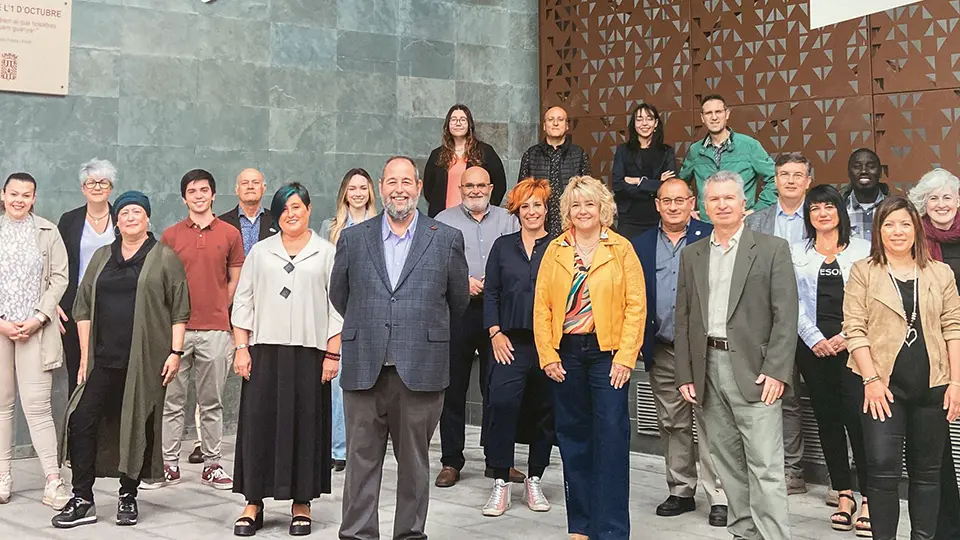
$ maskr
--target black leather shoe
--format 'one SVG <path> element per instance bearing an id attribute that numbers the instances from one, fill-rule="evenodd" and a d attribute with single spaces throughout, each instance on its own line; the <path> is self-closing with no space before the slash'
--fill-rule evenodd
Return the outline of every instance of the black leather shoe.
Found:
<path id="1" fill-rule="evenodd" d="M 709 525 L 715 527 L 727 527 L 727 522 L 728 510 L 726 505 L 713 505 L 709 514 L 708 521 Z"/>
<path id="2" fill-rule="evenodd" d="M 128 494 L 119 496 L 116 520 L 116 524 L 120 526 L 132 526 L 137 524 L 138 520 L 138 505 L 135 497 Z"/>
<path id="3" fill-rule="evenodd" d="M 200 446 L 196 446 L 192 452 L 188 457 L 188 462 L 192 464 L 200 464 L 204 463 L 203 453 Z"/>
<path id="4" fill-rule="evenodd" d="M 234 535 L 244 537 L 254 536 L 257 530 L 260 530 L 263 526 L 264 517 L 263 516 L 263 508 L 261 505 L 257 511 L 256 516 L 254 519 L 244 516 L 240 518 L 235 522 L 234 531 Z"/>
<path id="5" fill-rule="evenodd" d="M 52 518 L 52 526 L 64 529 L 94 523 L 97 521 L 96 508 L 93 502 L 77 497 L 71 498 L 60 512 Z"/>
<path id="6" fill-rule="evenodd" d="M 346 464 L 346 460 L 333 460 L 332 467 L 335 472 L 341 472 L 345 470 Z"/>
<path id="7" fill-rule="evenodd" d="M 664 517 L 672 517 L 681 515 L 681 514 L 695 510 L 695 502 L 693 497 L 681 497 L 670 495 L 667 499 L 656 508 L 656 515 Z"/>

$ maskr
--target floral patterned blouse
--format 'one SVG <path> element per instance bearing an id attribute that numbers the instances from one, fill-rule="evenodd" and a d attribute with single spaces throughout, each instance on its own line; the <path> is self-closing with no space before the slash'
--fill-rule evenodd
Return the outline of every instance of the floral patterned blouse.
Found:
<path id="1" fill-rule="evenodd" d="M 23 321 L 34 315 L 40 295 L 43 270 L 43 257 L 37 242 L 37 229 L 32 216 L 16 222 L 3 213 L 0 217 L 0 317 L 9 321 Z"/>

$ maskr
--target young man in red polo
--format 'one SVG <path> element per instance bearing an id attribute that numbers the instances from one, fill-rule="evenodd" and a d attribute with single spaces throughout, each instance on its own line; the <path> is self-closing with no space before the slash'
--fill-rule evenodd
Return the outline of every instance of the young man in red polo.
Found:
<path id="1" fill-rule="evenodd" d="M 142 486 L 147 489 L 180 483 L 179 457 L 184 430 L 184 403 L 187 393 L 190 372 L 194 371 L 195 387 L 200 416 L 200 432 L 203 461 L 202 484 L 226 490 L 233 488 L 233 479 L 220 465 L 223 430 L 223 412 L 222 393 L 232 364 L 234 350 L 230 322 L 229 309 L 244 260 L 242 236 L 237 229 L 223 222 L 213 214 L 212 207 L 216 192 L 216 184 L 212 175 L 204 169 L 194 169 L 183 176 L 180 187 L 183 200 L 189 211 L 188 217 L 164 231 L 161 241 L 175 250 L 184 264 L 187 276 L 191 308 L 183 350 L 179 374 L 167 387 L 163 414 L 162 447 L 164 463 L 164 478 L 159 482 Z"/>

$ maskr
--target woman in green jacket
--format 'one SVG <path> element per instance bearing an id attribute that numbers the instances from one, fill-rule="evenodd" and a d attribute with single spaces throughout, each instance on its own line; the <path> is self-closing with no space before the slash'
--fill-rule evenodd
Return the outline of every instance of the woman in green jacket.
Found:
<path id="1" fill-rule="evenodd" d="M 151 209 L 149 199 L 140 192 L 131 191 L 120 195 L 113 206 L 119 235 L 115 241 L 95 252 L 78 290 L 73 310 L 78 329 L 81 351 L 78 385 L 69 402 L 64 443 L 61 448 L 61 462 L 69 455 L 73 472 L 74 496 L 52 521 L 56 528 L 68 528 L 96 522 L 92 487 L 96 476 L 119 476 L 121 485 L 116 524 L 135 525 L 138 519 L 136 496 L 140 479 L 162 477 L 163 467 L 160 449 L 162 409 L 166 385 L 176 376 L 182 351 L 186 323 L 191 313 L 184 266 L 174 251 L 158 241 L 147 231 Z"/>

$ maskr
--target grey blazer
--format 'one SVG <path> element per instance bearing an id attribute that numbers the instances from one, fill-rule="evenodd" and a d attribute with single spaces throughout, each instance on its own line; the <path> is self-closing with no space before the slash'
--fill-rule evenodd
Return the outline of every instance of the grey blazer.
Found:
<path id="1" fill-rule="evenodd" d="M 745 229 L 742 234 L 734 266 L 730 291 L 727 332 L 737 384 L 746 401 L 757 402 L 761 400 L 762 386 L 754 383 L 761 373 L 786 383 L 785 395 L 791 395 L 798 326 L 798 293 L 789 246 L 785 240 Z M 709 266 L 711 241 L 690 244 L 681 253 L 677 288 L 675 349 L 676 367 L 676 386 L 694 383 L 698 400 L 702 406 L 706 383 L 707 334 L 707 316 L 709 292 Z"/>
<path id="2" fill-rule="evenodd" d="M 344 230 L 339 238 L 331 279 L 330 296 L 335 309 L 344 316 L 340 386 L 347 391 L 367 390 L 375 385 L 388 353 L 405 385 L 412 391 L 442 391 L 449 385 L 450 317 L 459 317 L 469 303 L 468 269 L 461 232 L 423 215 L 419 215 L 413 241 L 395 290 L 391 287 L 384 256 L 382 234 L 382 212 L 375 217 Z"/>
<path id="3" fill-rule="evenodd" d="M 749 229 L 755 232 L 770 235 L 775 235 L 776 225 L 777 204 L 776 204 L 755 212 L 746 218 L 746 224 Z"/>

